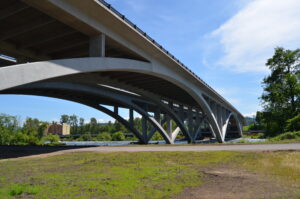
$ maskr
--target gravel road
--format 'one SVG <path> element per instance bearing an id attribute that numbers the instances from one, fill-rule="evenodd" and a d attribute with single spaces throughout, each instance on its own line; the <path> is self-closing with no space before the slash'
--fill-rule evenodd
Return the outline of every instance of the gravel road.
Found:
<path id="1" fill-rule="evenodd" d="M 290 150 L 300 150 L 300 143 L 291 143 L 289 144 L 236 144 L 232 145 L 228 144 L 204 145 L 206 144 L 192 145 L 153 145 L 143 146 L 139 145 L 129 146 L 114 146 L 108 147 L 106 146 L 96 147 L 36 147 L 20 146 L 22 147 L 6 146 L 0 146 L 0 161 L 4 161 L 10 159 L 14 159 L 36 157 L 46 157 L 55 155 L 59 155 L 68 153 L 85 152 L 135 152 L 168 151 L 231 151 L 267 151 Z"/>
<path id="2" fill-rule="evenodd" d="M 77 151 L 100 152 L 130 152 L 153 151 L 221 151 L 225 150 L 230 151 L 266 151 L 273 150 L 271 151 L 278 150 L 300 150 L 300 143 L 294 143 L 290 144 L 253 144 L 245 145 L 247 144 L 235 145 L 193 145 L 189 146 L 185 145 L 181 146 L 180 145 L 160 146 L 133 146 L 111 147 L 96 147 L 77 149 L 73 149 L 70 151 Z"/>

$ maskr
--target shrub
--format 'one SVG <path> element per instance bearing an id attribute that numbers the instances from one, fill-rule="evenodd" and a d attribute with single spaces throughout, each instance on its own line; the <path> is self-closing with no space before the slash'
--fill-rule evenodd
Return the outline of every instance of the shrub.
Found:
<path id="1" fill-rule="evenodd" d="M 46 136 L 45 135 L 42 139 L 42 142 L 43 144 L 47 142 L 50 144 L 48 145 L 60 145 L 60 137 L 57 135 L 50 134 Z"/>
<path id="2" fill-rule="evenodd" d="M 120 131 L 116 132 L 112 135 L 112 140 L 115 141 L 124 141 L 125 139 L 125 135 Z"/>
<path id="3" fill-rule="evenodd" d="M 279 135 L 273 138 L 272 139 L 272 140 L 277 141 L 283 140 L 296 139 L 300 139 L 300 131 L 296 132 L 287 132 Z"/>
<path id="4" fill-rule="evenodd" d="M 14 145 L 28 145 L 29 141 L 29 136 L 22 132 L 17 132 L 13 137 L 11 141 L 11 144 Z"/>
<path id="5" fill-rule="evenodd" d="M 243 126 L 243 132 L 248 132 L 249 130 L 250 125 L 246 126 Z"/>
<path id="6" fill-rule="evenodd" d="M 41 144 L 41 141 L 37 136 L 33 135 L 29 135 L 28 138 L 28 145 L 34 145 L 32 146 L 39 145 Z"/>
<path id="7" fill-rule="evenodd" d="M 257 136 L 258 139 L 262 139 L 266 137 L 265 136 L 264 133 L 258 133 Z"/>
<path id="8" fill-rule="evenodd" d="M 91 133 L 89 132 L 85 132 L 82 136 L 77 139 L 79 141 L 91 141 L 92 139 Z"/>
<path id="9" fill-rule="evenodd" d="M 11 143 L 11 139 L 13 138 L 12 134 L 13 133 L 6 128 L 1 126 L 0 127 L 0 145 L 10 145 Z"/>
<path id="10" fill-rule="evenodd" d="M 300 114 L 298 114 L 298 115 L 288 120 L 287 119 L 285 130 L 288 131 L 299 131 L 300 129 Z"/>
<path id="11" fill-rule="evenodd" d="M 105 132 L 98 134 L 99 135 L 95 138 L 99 141 L 111 141 L 112 139 L 111 135 L 109 133 Z"/>
<path id="12" fill-rule="evenodd" d="M 157 140 L 155 141 L 160 140 L 164 140 L 164 139 L 159 132 L 156 131 L 152 137 L 151 140 Z"/>

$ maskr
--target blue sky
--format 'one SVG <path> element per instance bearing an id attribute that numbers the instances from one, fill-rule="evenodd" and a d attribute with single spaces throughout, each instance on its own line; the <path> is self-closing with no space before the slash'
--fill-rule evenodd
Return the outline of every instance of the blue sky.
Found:
<path id="1" fill-rule="evenodd" d="M 280 46 L 291 49 L 300 48 L 300 5 L 298 0 L 190 0 L 186 1 L 178 0 L 107 0 L 113 6 L 173 54 L 222 95 L 245 115 L 250 115 L 261 109 L 258 97 L 262 94 L 261 79 L 269 73 L 265 66 L 266 59 L 272 56 L 275 47 Z M 23 120 L 26 116 L 35 117 L 49 121 L 58 120 L 61 114 L 75 114 L 84 118 L 96 117 L 100 121 L 106 121 L 112 119 L 104 114 L 90 108 L 75 103 L 50 98 L 27 96 L 3 95 L 0 99 L 0 112 L 20 116 Z"/>

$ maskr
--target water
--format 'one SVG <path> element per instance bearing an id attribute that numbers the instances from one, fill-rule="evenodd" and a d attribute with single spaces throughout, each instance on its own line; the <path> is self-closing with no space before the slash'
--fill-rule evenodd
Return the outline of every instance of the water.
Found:
<path id="1" fill-rule="evenodd" d="M 229 140 L 226 142 L 233 143 L 237 143 L 241 141 L 251 142 L 252 143 L 260 142 L 264 142 L 267 140 L 265 139 L 261 139 L 247 138 L 239 138 L 237 139 Z"/>
<path id="2" fill-rule="evenodd" d="M 136 141 L 60 141 L 67 146 L 121 146 L 137 144 L 139 143 Z M 149 144 L 166 144 L 166 142 L 162 140 L 160 141 L 150 141 Z M 175 144 L 185 144 L 188 142 L 186 141 L 175 141 Z"/>
<path id="3" fill-rule="evenodd" d="M 64 144 L 67 146 L 122 146 L 138 144 L 138 142 L 136 141 L 62 141 L 60 142 Z M 255 143 L 256 142 L 262 142 L 266 140 L 267 139 L 259 139 L 243 138 L 239 138 L 237 139 L 228 140 L 225 142 L 232 143 L 236 143 L 242 140 Z M 197 144 L 209 144 L 218 142 L 214 139 L 210 140 L 206 140 L 196 141 Z M 166 142 L 162 140 L 158 141 L 150 141 L 149 144 L 156 144 L 161 145 L 166 144 Z M 177 140 L 176 142 L 175 140 L 175 144 L 186 144 L 189 142 L 185 141 L 181 141 Z"/>

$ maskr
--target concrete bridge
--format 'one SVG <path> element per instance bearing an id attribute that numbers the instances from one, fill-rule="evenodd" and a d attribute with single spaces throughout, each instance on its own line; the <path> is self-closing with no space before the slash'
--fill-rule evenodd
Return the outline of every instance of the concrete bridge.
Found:
<path id="1" fill-rule="evenodd" d="M 242 127 L 243 117 L 241 113 L 213 89 L 153 39 L 103 0 L 2 0 L 0 3 L 0 53 L 7 56 L 0 58 L 0 94 L 18 94 L 46 96 L 69 100 L 92 107 L 109 115 L 120 122 L 133 133 L 143 143 L 147 144 L 155 132 L 159 132 L 164 138 L 166 142 L 172 144 L 180 132 L 190 142 L 203 138 L 204 129 L 209 129 L 209 136 L 214 138 L 223 143 L 226 137 L 240 137 L 242 133 Z M 134 111 L 142 115 L 142 130 L 141 132 L 133 125 Z M 119 113 L 119 108 L 128 108 L 128 117 L 124 118 Z M 109 109 L 106 105 L 110 105 L 114 109 Z"/>

